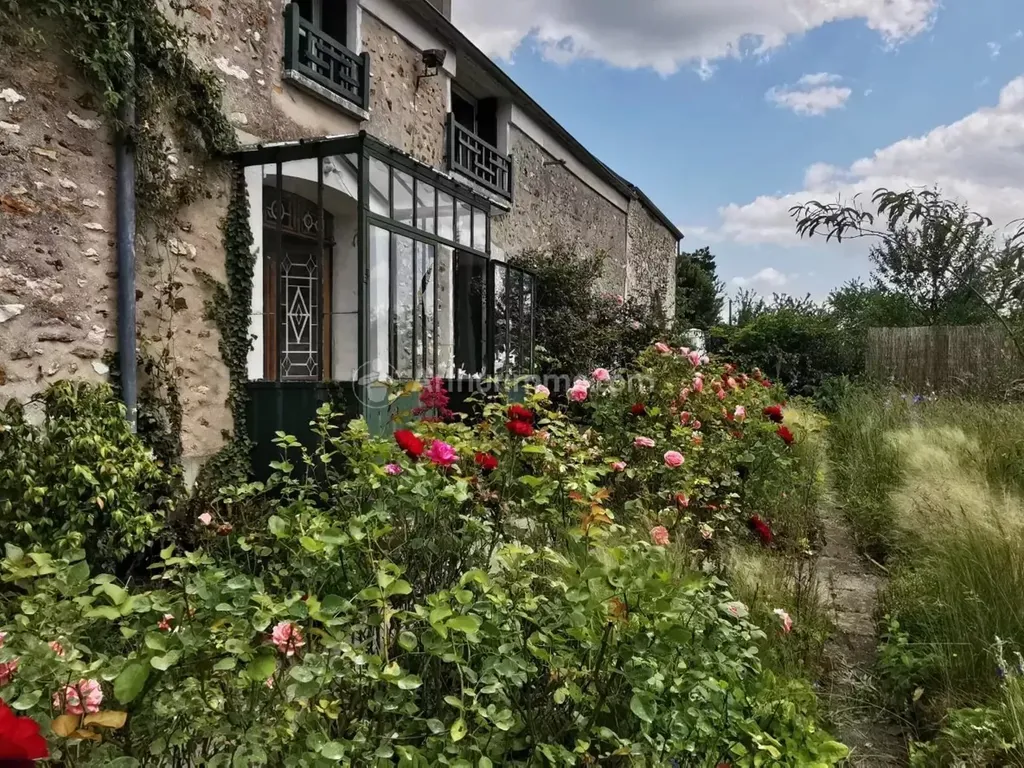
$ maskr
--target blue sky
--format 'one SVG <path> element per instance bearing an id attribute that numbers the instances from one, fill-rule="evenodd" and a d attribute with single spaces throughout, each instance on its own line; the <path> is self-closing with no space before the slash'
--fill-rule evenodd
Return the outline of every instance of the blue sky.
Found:
<path id="1" fill-rule="evenodd" d="M 865 246 L 798 242 L 788 216 L 789 206 L 814 198 L 830 200 L 882 186 L 937 185 L 1003 224 L 1024 214 L 1024 36 L 1024 3 L 1019 0 L 822 0 L 540 0 L 455 0 L 454 20 L 587 147 L 648 194 L 686 233 L 684 249 L 711 246 L 730 293 L 742 286 L 767 294 L 778 291 L 823 298 L 833 286 L 869 271 Z"/>

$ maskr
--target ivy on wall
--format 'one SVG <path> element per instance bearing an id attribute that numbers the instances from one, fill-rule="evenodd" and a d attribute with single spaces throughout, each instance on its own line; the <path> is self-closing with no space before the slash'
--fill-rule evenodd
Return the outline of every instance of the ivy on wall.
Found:
<path id="1" fill-rule="evenodd" d="M 226 284 L 213 283 L 213 295 L 206 305 L 207 316 L 214 322 L 220 333 L 219 349 L 229 372 L 229 392 L 228 401 L 233 417 L 234 436 L 219 453 L 205 464 L 197 482 L 200 491 L 214 489 L 221 485 L 237 482 L 248 474 L 251 444 L 247 437 L 246 412 L 248 397 L 246 390 L 248 354 L 251 347 L 250 328 L 254 273 L 256 258 L 253 248 L 254 241 L 249 222 L 249 203 L 243 167 L 236 165 L 232 168 L 231 191 L 227 213 L 222 226 L 222 234 L 226 263 Z"/>
<path id="2" fill-rule="evenodd" d="M 175 22 L 191 5 L 185 0 L 0 0 L 0 47 L 16 44 L 40 49 L 57 45 L 72 59 L 99 99 L 98 107 L 114 130 L 128 137 L 135 146 L 137 215 L 140 253 L 165 251 L 160 263 L 167 268 L 159 306 L 173 310 L 180 281 L 175 278 L 176 263 L 161 245 L 174 229 L 178 212 L 207 194 L 207 176 L 211 163 L 237 148 L 235 133 L 221 106 L 222 87 L 215 76 L 197 65 L 187 50 L 194 34 Z M 233 176 L 233 193 L 223 231 L 227 258 L 227 285 L 215 285 L 210 315 L 221 331 L 220 349 L 231 376 L 229 403 L 234 419 L 235 434 L 213 464 L 229 466 L 234 472 L 247 465 L 249 448 L 245 435 L 245 399 L 246 359 L 250 341 L 248 330 L 254 260 L 243 176 Z M 140 360 L 141 383 L 138 418 L 142 437 L 155 440 L 151 447 L 169 461 L 181 462 L 181 407 L 169 343 L 155 354 L 144 352 Z M 134 106 L 135 120 L 125 120 L 127 105 Z"/>

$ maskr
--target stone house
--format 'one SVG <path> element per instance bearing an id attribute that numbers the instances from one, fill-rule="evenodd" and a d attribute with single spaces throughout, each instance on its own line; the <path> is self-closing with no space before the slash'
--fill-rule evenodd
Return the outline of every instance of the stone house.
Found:
<path id="1" fill-rule="evenodd" d="M 181 398 L 183 454 L 193 465 L 216 453 L 242 421 L 230 409 L 232 382 L 221 333 L 211 318 L 210 283 L 229 279 L 222 228 L 233 200 L 245 203 L 254 259 L 244 382 L 248 430 L 257 443 L 306 415 L 331 387 L 343 389 L 348 408 L 363 409 L 368 383 L 384 375 L 413 379 L 531 372 L 533 277 L 506 264 L 507 255 L 568 240 L 608 254 L 602 287 L 624 296 L 657 296 L 672 315 L 675 259 L 682 234 L 646 195 L 591 154 L 452 24 L 449 0 L 192 0 L 174 19 L 191 32 L 190 54 L 223 83 L 223 109 L 234 126 L 241 146 L 213 177 L 203 198 L 178 212 L 175 230 L 139 247 L 133 284 L 139 344 L 163 350 Z M 106 378 L 103 353 L 118 347 L 119 281 L 117 247 L 119 195 L 115 183 L 115 135 L 99 113 L 74 65 L 54 52 L 0 50 L 0 400 L 27 399 L 59 377 Z M 168 164 L 186 163 L 168 146 Z"/>

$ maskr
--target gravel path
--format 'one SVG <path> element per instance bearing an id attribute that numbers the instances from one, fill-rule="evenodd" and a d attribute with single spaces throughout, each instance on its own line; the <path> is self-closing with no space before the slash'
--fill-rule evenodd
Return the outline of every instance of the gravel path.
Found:
<path id="1" fill-rule="evenodd" d="M 835 509 L 826 511 L 822 526 L 826 544 L 817 561 L 818 579 L 833 606 L 836 631 L 826 645 L 827 672 L 825 700 L 836 726 L 837 737 L 852 750 L 847 765 L 859 768 L 886 768 L 906 765 L 906 745 L 900 729 L 883 706 L 884 700 L 873 677 L 878 639 L 875 614 L 879 590 L 884 587 L 886 579 L 881 569 L 858 555 L 853 539 Z"/>

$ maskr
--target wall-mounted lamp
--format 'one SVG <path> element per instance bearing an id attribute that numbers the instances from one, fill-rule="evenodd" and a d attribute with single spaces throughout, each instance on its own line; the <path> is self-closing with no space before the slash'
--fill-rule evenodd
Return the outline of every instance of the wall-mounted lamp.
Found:
<path id="1" fill-rule="evenodd" d="M 439 70 L 443 65 L 446 58 L 446 50 L 442 49 L 427 49 L 422 52 L 422 59 L 424 67 L 424 73 L 417 76 L 416 87 L 418 90 L 421 79 L 437 76 Z"/>

